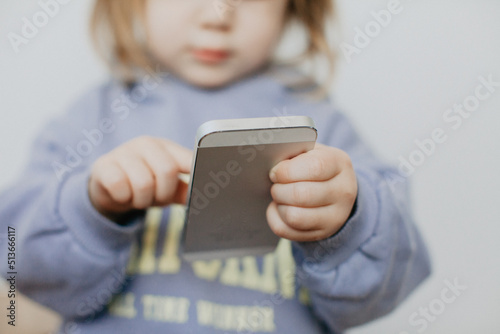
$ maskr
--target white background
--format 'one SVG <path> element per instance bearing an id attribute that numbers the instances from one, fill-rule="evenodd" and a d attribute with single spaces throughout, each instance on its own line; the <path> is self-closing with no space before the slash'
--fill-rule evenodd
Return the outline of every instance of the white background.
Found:
<path id="1" fill-rule="evenodd" d="M 430 249 L 433 265 L 433 275 L 391 315 L 351 332 L 356 334 L 381 333 L 388 334 L 417 333 L 420 327 L 411 326 L 408 317 L 439 298 L 446 281 L 456 279 L 468 288 L 421 332 L 430 333 L 498 333 L 500 329 L 500 244 L 497 240 L 500 236 L 500 130 L 500 88 L 463 122 L 460 128 L 454 130 L 442 118 L 445 111 L 474 93 L 479 77 L 492 75 L 495 81 L 500 81 L 500 2 L 496 0 L 401 0 L 402 11 L 392 17 L 392 22 L 348 63 L 341 53 L 333 92 L 337 102 L 352 119 L 360 131 L 382 157 L 396 164 L 400 156 L 407 158 L 417 147 L 413 141 L 429 137 L 435 128 L 442 128 L 448 136 L 412 175 L 414 214 Z M 44 122 L 63 111 L 72 100 L 107 76 L 105 70 L 91 49 L 86 27 L 92 1 L 73 1 L 62 7 L 60 12 L 16 55 L 6 37 L 9 32 L 19 32 L 23 16 L 31 17 L 39 8 L 36 1 L 0 1 L 0 191 L 17 178 L 28 157 L 30 143 Z M 373 0 L 342 0 L 339 4 L 341 41 L 352 44 L 355 36 L 354 27 L 364 28 L 373 18 L 369 12 L 387 8 L 387 1 Z"/>

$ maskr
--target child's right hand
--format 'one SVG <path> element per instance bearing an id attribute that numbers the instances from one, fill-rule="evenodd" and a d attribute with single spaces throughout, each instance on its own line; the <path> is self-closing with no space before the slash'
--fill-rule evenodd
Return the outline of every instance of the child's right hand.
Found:
<path id="1" fill-rule="evenodd" d="M 190 173 L 193 152 L 169 140 L 144 136 L 136 138 L 120 146 L 97 160 L 93 165 L 88 185 L 88 192 L 90 200 L 96 210 L 113 221 L 120 222 L 132 211 L 146 209 L 152 206 L 164 206 L 174 203 L 185 204 L 188 185 L 178 178 L 180 173 Z"/>

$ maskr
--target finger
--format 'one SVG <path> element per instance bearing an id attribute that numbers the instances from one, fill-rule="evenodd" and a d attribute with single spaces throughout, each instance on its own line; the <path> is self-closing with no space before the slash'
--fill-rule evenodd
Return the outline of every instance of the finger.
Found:
<path id="1" fill-rule="evenodd" d="M 339 162 L 345 160 L 347 154 L 338 149 L 322 145 L 317 145 L 314 149 L 287 160 L 282 161 L 272 168 L 270 172 L 270 178 L 273 183 L 289 183 L 301 181 L 322 181 L 331 179 L 340 172 L 341 168 Z"/>
<path id="2" fill-rule="evenodd" d="M 353 205 L 357 197 L 358 193 L 358 188 L 356 175 L 353 169 L 344 169 L 342 172 L 331 180 L 329 182 L 333 191 L 331 197 L 332 203 L 338 206 L 342 205 L 347 206 L 350 214 Z"/>
<path id="3" fill-rule="evenodd" d="M 271 195 L 274 201 L 280 204 L 303 207 L 316 207 L 334 204 L 334 192 L 335 188 L 333 184 L 334 177 L 332 179 L 322 182 L 311 182 L 307 181 L 288 183 L 276 183 L 271 186 Z"/>
<path id="4" fill-rule="evenodd" d="M 132 189 L 128 180 L 128 178 L 124 170 L 115 162 L 111 162 L 101 168 L 100 163 L 96 164 L 93 174 L 95 178 L 95 182 L 102 187 L 110 198 L 117 203 L 121 204 L 125 204 L 131 201 L 132 197 Z"/>
<path id="5" fill-rule="evenodd" d="M 187 198 L 188 192 L 188 184 L 183 181 L 184 180 L 179 179 L 179 180 L 175 194 L 174 193 L 173 203 L 179 204 L 186 205 Z"/>
<path id="6" fill-rule="evenodd" d="M 159 139 L 162 146 L 169 152 L 171 157 L 173 158 L 179 169 L 179 172 L 184 173 L 191 173 L 191 167 L 193 158 L 193 154 L 192 150 L 190 150 L 172 141 L 167 140 L 163 139 Z"/>
<path id="7" fill-rule="evenodd" d="M 142 157 L 130 154 L 126 154 L 117 159 L 120 168 L 124 170 L 127 176 L 132 192 L 132 206 L 136 209 L 145 209 L 153 205 L 155 193 L 155 179 L 152 171 Z"/>
<path id="8" fill-rule="evenodd" d="M 172 200 L 178 185 L 178 181 L 179 168 L 171 155 L 167 149 L 157 141 L 153 141 L 147 145 L 140 147 L 141 152 L 136 152 L 140 154 L 152 172 L 155 180 L 154 199 L 154 205 L 161 206 L 169 204 Z"/>
<path id="9" fill-rule="evenodd" d="M 315 241 L 323 239 L 323 234 L 321 230 L 307 230 L 309 231 L 299 230 L 294 228 L 284 222 L 279 214 L 277 206 L 275 202 L 271 202 L 267 209 L 266 214 L 267 219 L 269 225 L 271 229 L 277 236 L 294 241 L 302 242 L 307 241 Z"/>
<path id="10" fill-rule="evenodd" d="M 304 208 L 293 206 L 277 204 L 277 209 L 280 216 L 284 223 L 296 230 L 307 231 L 321 229 L 325 226 L 325 221 L 333 221 L 335 217 L 331 217 L 334 212 L 332 205 L 314 208 Z"/>

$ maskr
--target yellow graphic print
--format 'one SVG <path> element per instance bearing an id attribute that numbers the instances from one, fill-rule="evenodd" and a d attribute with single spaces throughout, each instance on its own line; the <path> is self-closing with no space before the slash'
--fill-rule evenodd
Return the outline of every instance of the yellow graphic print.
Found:
<path id="1" fill-rule="evenodd" d="M 291 243 L 287 240 L 282 239 L 275 251 L 264 256 L 260 271 L 256 257 L 251 256 L 221 260 L 195 261 L 191 263 L 193 273 L 200 279 L 208 281 L 217 281 L 224 286 L 240 287 L 272 295 L 278 294 L 285 299 L 293 299 L 295 295 L 295 264 L 291 251 Z M 142 248 L 134 246 L 127 270 L 128 274 L 141 275 L 162 274 L 169 275 L 179 273 L 181 266 L 181 260 L 179 256 L 179 247 L 184 220 L 185 207 L 180 205 L 172 205 L 162 250 L 159 257 L 155 256 L 158 239 L 163 210 L 159 208 L 150 209 L 146 215 L 145 228 L 142 238 Z M 216 304 L 209 301 L 200 300 L 193 303 L 196 308 L 197 320 L 200 325 L 222 330 L 250 330 L 256 332 L 271 332 L 275 331 L 274 316 L 274 309 L 270 307 L 229 305 Z M 145 295 L 137 299 L 142 308 L 142 316 L 145 320 L 178 323 L 187 323 L 190 301 L 186 298 L 155 295 Z M 134 306 L 135 296 L 130 292 L 114 299 L 109 308 L 111 315 L 127 318 L 135 318 L 138 313 Z M 301 302 L 308 303 L 308 290 L 300 289 L 299 294 Z"/>
<path id="2" fill-rule="evenodd" d="M 248 306 L 232 306 L 213 303 L 208 301 L 201 300 L 197 302 L 198 324 L 211 327 L 216 329 L 225 330 L 247 331 L 258 332 L 272 332 L 275 330 L 274 317 L 274 310 L 270 307 Z"/>
<path id="3" fill-rule="evenodd" d="M 115 296 L 109 306 L 109 312 L 114 315 L 117 316 L 130 319 L 135 318 L 138 313 L 134 307 L 135 296 L 131 293 L 124 294 Z"/>
<path id="4" fill-rule="evenodd" d="M 187 298 L 149 295 L 144 295 L 142 299 L 144 314 L 144 319 L 149 320 L 178 323 L 186 323 L 188 320 L 188 313 L 190 302 Z"/>

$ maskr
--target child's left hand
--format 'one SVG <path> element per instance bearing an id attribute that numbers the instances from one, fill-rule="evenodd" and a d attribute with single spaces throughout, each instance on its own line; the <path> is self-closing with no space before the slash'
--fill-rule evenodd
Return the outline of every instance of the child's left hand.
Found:
<path id="1" fill-rule="evenodd" d="M 351 213 L 357 194 L 357 181 L 350 157 L 342 150 L 320 144 L 316 144 L 313 150 L 299 155 L 291 159 L 280 162 L 270 171 L 270 178 L 273 183 L 271 193 L 273 200 L 267 210 L 267 220 L 274 233 L 280 237 L 295 241 L 316 241 L 328 238 L 337 232 L 346 222 Z"/>

